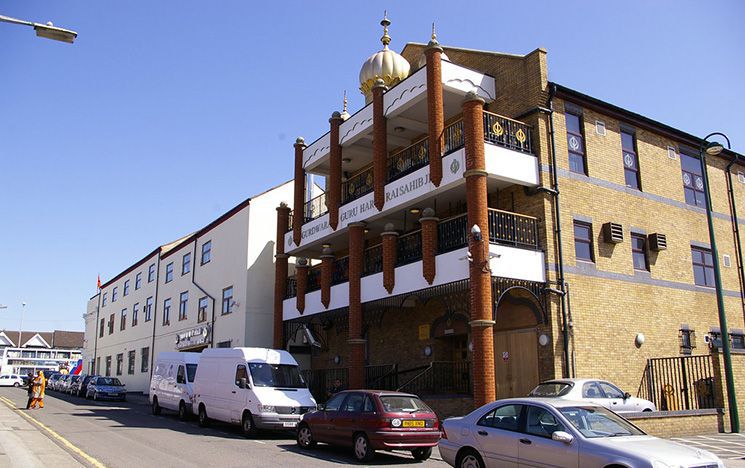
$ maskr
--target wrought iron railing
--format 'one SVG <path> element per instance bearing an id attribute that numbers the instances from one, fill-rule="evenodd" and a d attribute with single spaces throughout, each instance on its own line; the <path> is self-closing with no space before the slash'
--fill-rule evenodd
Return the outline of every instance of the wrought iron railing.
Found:
<path id="1" fill-rule="evenodd" d="M 463 120 L 460 119 L 444 128 L 443 132 L 442 143 L 442 150 L 443 156 L 448 154 L 463 147 L 465 143 L 464 141 Z"/>
<path id="2" fill-rule="evenodd" d="M 397 261 L 396 266 L 399 266 L 415 262 L 422 259 L 421 230 L 417 230 L 400 236 L 397 243 Z"/>
<path id="3" fill-rule="evenodd" d="M 286 284 L 285 299 L 289 298 L 296 297 L 297 293 L 296 288 L 296 279 L 294 275 L 288 277 Z"/>
<path id="4" fill-rule="evenodd" d="M 455 394 L 468 395 L 472 393 L 471 382 L 471 367 L 470 362 L 465 361 L 457 362 L 435 361 L 425 367 L 418 373 L 400 386 L 397 390 L 403 391 L 420 395 L 432 395 Z"/>
<path id="5" fill-rule="evenodd" d="M 318 266 L 313 267 L 308 270 L 307 288 L 307 292 L 311 292 L 313 291 L 320 290 L 321 286 L 321 265 L 316 265 Z"/>
<path id="6" fill-rule="evenodd" d="M 715 377 L 710 355 L 697 355 L 662 358 L 653 358 L 648 360 L 638 391 L 638 396 L 652 401 L 656 406 L 658 410 L 665 411 L 716 408 L 715 389 Z"/>
<path id="7" fill-rule="evenodd" d="M 398 365 L 396 364 L 389 365 L 367 366 L 365 368 L 365 388 L 371 389 L 388 390 L 396 390 L 398 387 Z"/>
<path id="8" fill-rule="evenodd" d="M 329 397 L 329 391 L 333 385 L 335 380 L 338 379 L 343 383 L 348 383 L 348 368 L 330 368 L 328 369 L 313 369 L 303 370 L 301 373 L 312 395 L 318 403 L 325 402 Z"/>
<path id="9" fill-rule="evenodd" d="M 371 166 L 368 168 L 342 183 L 341 204 L 344 204 L 359 198 L 372 191 L 373 191 L 373 167 Z"/>
<path id="10" fill-rule="evenodd" d="M 327 196 L 326 191 L 322 193 L 304 204 L 304 222 L 306 223 L 313 220 L 318 218 L 328 212 L 327 201 Z"/>
<path id="11" fill-rule="evenodd" d="M 363 269 L 362 276 L 365 276 L 381 272 L 383 269 L 383 257 L 382 244 L 378 244 L 365 250 L 363 256 Z"/>
<path id="12" fill-rule="evenodd" d="M 349 257 L 345 256 L 334 261 L 332 280 L 332 285 L 334 285 L 346 282 L 349 280 Z"/>
<path id="13" fill-rule="evenodd" d="M 467 214 L 463 214 L 441 221 L 438 225 L 438 253 L 444 253 L 464 247 L 468 244 Z"/>
<path id="14" fill-rule="evenodd" d="M 286 232 L 292 232 L 293 230 L 293 220 L 294 210 L 289 212 L 288 225 Z"/>
<path id="15" fill-rule="evenodd" d="M 485 111 L 483 112 L 484 135 L 485 141 L 509 148 L 514 150 L 528 153 L 532 153 L 531 134 L 531 127 L 527 124 Z"/>
<path id="16" fill-rule="evenodd" d="M 413 144 L 389 156 L 386 163 L 386 182 L 394 181 L 423 167 L 429 163 L 429 147 L 428 140 L 426 137 Z"/>
<path id="17" fill-rule="evenodd" d="M 537 219 L 533 217 L 494 209 L 488 209 L 488 222 L 489 238 L 490 242 L 497 243 L 528 247 L 537 248 Z"/>

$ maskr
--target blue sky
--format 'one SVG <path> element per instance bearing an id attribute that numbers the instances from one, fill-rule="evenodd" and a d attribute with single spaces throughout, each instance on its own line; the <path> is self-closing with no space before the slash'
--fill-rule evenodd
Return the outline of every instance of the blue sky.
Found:
<path id="1" fill-rule="evenodd" d="M 0 23 L 0 300 L 0 329 L 18 329 L 22 301 L 26 302 L 24 329 L 82 329 L 86 300 L 94 294 L 97 274 L 105 282 L 156 247 L 199 228 L 244 199 L 292 177 L 293 141 L 298 134 L 311 141 L 327 131 L 330 113 L 341 108 L 343 90 L 349 91 L 351 113 L 364 103 L 358 88 L 358 73 L 363 60 L 380 48 L 380 19 L 385 8 L 391 21 L 392 48 L 399 52 L 406 42 L 427 42 L 434 20 L 441 44 L 519 54 L 546 47 L 551 80 L 702 137 L 712 131 L 726 132 L 738 152 L 745 152 L 745 93 L 741 90 L 745 71 L 745 2 L 643 1 L 606 2 L 494 1 L 460 3 L 437 1 L 377 2 L 335 1 L 246 2 L 146 1 L 109 2 L 91 1 L 11 0 L 0 2 L 0 14 L 75 29 L 80 35 L 73 45 L 37 38 L 31 28 Z"/>

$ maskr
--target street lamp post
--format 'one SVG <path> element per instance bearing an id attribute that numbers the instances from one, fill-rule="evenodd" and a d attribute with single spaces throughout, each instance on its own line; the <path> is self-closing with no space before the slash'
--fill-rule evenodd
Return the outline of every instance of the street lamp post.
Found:
<path id="1" fill-rule="evenodd" d="M 20 325 L 19 329 L 18 342 L 18 348 L 21 348 L 22 344 L 21 342 L 22 338 L 23 319 L 25 310 L 26 302 L 22 302 L 22 307 Z"/>
<path id="2" fill-rule="evenodd" d="M 72 43 L 77 36 L 77 32 L 62 28 L 56 27 L 50 22 L 43 24 L 27 21 L 0 15 L 0 22 L 4 22 L 34 27 L 37 36 L 45 38 L 64 42 L 68 43 Z"/>
<path id="3" fill-rule="evenodd" d="M 730 416 L 731 430 L 734 434 L 740 432 L 738 409 L 733 376 L 731 354 L 726 314 L 724 303 L 720 269 L 713 222 L 711 194 L 709 184 L 708 173 L 705 155 L 718 155 L 724 149 L 721 143 L 714 141 L 709 142 L 709 138 L 716 136 L 722 136 L 727 141 L 727 150 L 731 149 L 729 140 L 723 133 L 715 132 L 708 135 L 702 140 L 699 150 L 706 193 L 706 211 L 714 271 L 716 295 L 720 328 L 722 339 L 722 351 L 724 359 L 725 376 Z"/>

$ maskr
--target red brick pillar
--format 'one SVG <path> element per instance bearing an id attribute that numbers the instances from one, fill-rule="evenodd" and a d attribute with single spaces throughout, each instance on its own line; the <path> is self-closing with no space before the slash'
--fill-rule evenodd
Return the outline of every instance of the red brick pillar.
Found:
<path id="1" fill-rule="evenodd" d="M 444 129 L 444 116 L 443 99 L 442 76 L 441 57 L 443 50 L 434 36 L 425 50 L 427 81 L 427 94 L 429 159 L 430 169 L 430 180 L 436 186 L 440 185 L 442 178 L 442 163 L 441 136 Z"/>
<path id="2" fill-rule="evenodd" d="M 296 305 L 297 309 L 301 315 L 304 313 L 305 305 L 305 296 L 307 289 L 309 264 L 308 266 L 308 260 L 304 258 L 298 257 L 296 263 Z"/>
<path id="3" fill-rule="evenodd" d="M 329 217 L 329 224 L 334 231 L 338 227 L 339 209 L 341 202 L 342 166 L 342 148 L 339 141 L 339 132 L 340 126 L 343 120 L 339 112 L 335 111 L 330 119 L 330 164 L 328 185 L 327 202 Z"/>
<path id="4" fill-rule="evenodd" d="M 284 242 L 285 234 L 289 227 L 289 217 L 290 209 L 283 201 L 277 209 L 277 221 L 275 265 L 274 317 L 273 330 L 273 347 L 280 350 L 284 347 L 283 324 L 283 305 L 285 297 L 288 272 L 288 257 L 285 253 L 285 246 Z"/>
<path id="5" fill-rule="evenodd" d="M 348 348 L 349 352 L 349 389 L 356 389 L 363 388 L 365 383 L 364 368 L 364 349 L 365 341 L 362 336 L 361 276 L 363 268 L 364 236 L 365 223 L 350 223 L 349 228 L 349 264 L 348 268 L 349 286 Z"/>
<path id="6" fill-rule="evenodd" d="M 385 185 L 387 169 L 387 147 L 386 118 L 384 114 L 383 101 L 383 94 L 387 88 L 382 79 L 377 79 L 372 91 L 373 97 L 373 173 L 374 195 L 374 204 L 378 210 L 382 210 L 385 202 Z"/>
<path id="7" fill-rule="evenodd" d="M 305 147 L 304 138 L 298 137 L 294 145 L 295 151 L 294 191 L 293 214 L 293 238 L 295 245 L 299 246 L 301 241 L 301 236 L 302 226 L 304 222 L 305 172 L 303 166 L 303 151 Z"/>
<path id="8" fill-rule="evenodd" d="M 397 240 L 399 233 L 395 231 L 392 222 L 385 225 L 384 232 L 381 233 L 382 240 L 383 272 L 383 285 L 390 295 L 395 287 L 395 269 L 397 261 Z"/>
<path id="9" fill-rule="evenodd" d="M 422 260 L 423 275 L 429 284 L 432 284 L 436 275 L 435 257 L 437 253 L 438 245 L 438 223 L 439 219 L 434 216 L 436 214 L 432 208 L 427 208 L 423 211 L 423 215 L 420 219 L 422 242 Z"/>
<path id="10" fill-rule="evenodd" d="M 470 286 L 470 321 L 473 343 L 473 385 L 474 405 L 478 407 L 496 399 L 495 382 L 493 330 L 494 323 L 492 312 L 491 274 L 488 268 L 488 239 L 487 174 L 485 167 L 483 124 L 483 110 L 484 100 L 471 91 L 466 96 L 463 106 L 463 115 L 466 165 L 465 170 L 467 201 L 467 211 L 469 234 L 469 249 L 473 258 L 469 268 Z M 471 230 L 476 225 L 480 230 L 480 240 L 476 239 Z"/>
<path id="11" fill-rule="evenodd" d="M 330 290 L 333 276 L 334 256 L 331 252 L 330 248 L 327 247 L 323 249 L 321 257 L 321 301 L 325 308 L 328 308 L 330 303 Z"/>

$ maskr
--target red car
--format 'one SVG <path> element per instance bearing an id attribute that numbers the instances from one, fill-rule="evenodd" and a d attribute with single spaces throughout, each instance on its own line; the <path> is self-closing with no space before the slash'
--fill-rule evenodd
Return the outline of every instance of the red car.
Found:
<path id="1" fill-rule="evenodd" d="M 376 450 L 410 450 L 415 459 L 421 461 L 428 459 L 440 438 L 437 415 L 418 397 L 411 394 L 379 390 L 352 390 L 337 393 L 324 405 L 319 405 L 318 411 L 304 414 L 298 424 L 297 443 L 302 448 L 308 449 L 314 447 L 318 442 L 352 447 L 355 458 L 359 461 L 366 462 L 373 458 Z"/>

